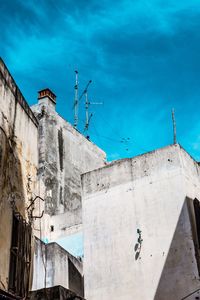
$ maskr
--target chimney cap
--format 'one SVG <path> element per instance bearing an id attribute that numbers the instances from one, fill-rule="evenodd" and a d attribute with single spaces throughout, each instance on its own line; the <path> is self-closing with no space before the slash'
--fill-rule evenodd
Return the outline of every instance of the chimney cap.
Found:
<path id="1" fill-rule="evenodd" d="M 56 95 L 48 88 L 44 88 L 46 89 L 43 89 L 39 91 L 38 92 L 38 99 L 41 99 L 47 97 L 52 101 L 55 103 L 56 103 Z"/>

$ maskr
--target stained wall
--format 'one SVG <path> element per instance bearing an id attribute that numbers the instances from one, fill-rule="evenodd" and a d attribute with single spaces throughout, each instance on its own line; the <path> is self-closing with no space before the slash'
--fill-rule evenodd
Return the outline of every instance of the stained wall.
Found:
<path id="1" fill-rule="evenodd" d="M 39 239 L 35 238 L 34 257 L 34 273 L 32 289 L 30 290 L 38 290 L 44 288 L 54 287 L 59 285 L 65 288 L 69 289 L 77 294 L 82 297 L 84 294 L 83 269 L 82 262 L 73 256 L 68 252 L 56 243 L 52 243 L 46 244 Z"/>
<path id="2" fill-rule="evenodd" d="M 39 171 L 40 193 L 45 200 L 43 207 L 37 208 L 44 211 L 44 216 L 41 227 L 43 231 L 42 235 L 43 241 L 55 241 L 66 236 L 75 234 L 82 231 L 82 211 L 81 188 L 81 174 L 90 170 L 98 168 L 105 165 L 105 153 L 76 130 L 56 112 L 55 104 L 47 97 L 39 100 L 38 104 L 33 106 L 32 108 L 39 123 Z M 37 223 L 35 228 L 39 228 L 40 225 Z"/>
<path id="3" fill-rule="evenodd" d="M 19 212 L 27 222 L 29 220 L 27 208 L 31 200 L 37 192 L 37 175 L 38 155 L 37 148 L 38 124 L 36 119 L 20 91 L 2 60 L 0 58 L 0 289 L 8 290 L 10 253 L 12 224 L 12 216 L 13 212 Z"/>

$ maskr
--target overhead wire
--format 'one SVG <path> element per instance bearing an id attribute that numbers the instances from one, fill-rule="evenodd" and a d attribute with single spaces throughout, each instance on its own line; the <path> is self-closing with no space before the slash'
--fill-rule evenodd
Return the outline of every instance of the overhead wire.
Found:
<path id="1" fill-rule="evenodd" d="M 113 128 L 107 120 L 103 117 L 101 113 L 98 112 L 98 115 L 101 116 L 102 121 L 108 125 L 108 126 L 117 138 L 118 139 L 114 139 L 97 133 L 98 135 L 100 137 L 108 140 L 112 142 L 119 143 L 125 145 L 127 145 L 126 151 L 130 151 L 129 150 L 130 143 L 132 147 L 132 145 L 137 145 L 137 149 L 138 148 L 143 152 L 147 152 L 149 151 L 140 146 L 139 145 L 138 143 L 131 141 L 131 138 L 129 137 L 122 137 L 122 135 L 118 132 L 117 132 L 115 128 Z M 94 125 L 93 123 L 93 127 L 96 128 Z M 97 132 L 97 128 L 96 131 Z M 90 131 L 91 133 L 91 130 Z"/>

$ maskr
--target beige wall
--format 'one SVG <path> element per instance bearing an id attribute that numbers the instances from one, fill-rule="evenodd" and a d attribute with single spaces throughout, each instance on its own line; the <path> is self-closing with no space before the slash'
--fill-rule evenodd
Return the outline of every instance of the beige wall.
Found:
<path id="1" fill-rule="evenodd" d="M 195 236 L 192 229 L 194 223 L 192 210 L 188 210 L 188 205 L 192 206 L 192 202 L 195 197 L 200 198 L 200 184 L 199 167 L 179 145 L 174 145 L 141 156 L 112 163 L 102 169 L 84 174 L 82 178 L 83 190 L 84 255 L 85 297 L 89 300 L 108 300 L 113 298 L 117 300 L 130 300 L 134 299 L 149 300 L 175 300 L 180 299 L 199 287 L 199 277 L 194 245 Z M 141 230 L 142 245 L 138 256 L 136 248 L 139 236 L 137 229 Z"/>
<path id="2" fill-rule="evenodd" d="M 12 212 L 17 211 L 28 221 L 28 217 L 26 208 L 29 204 L 31 199 L 37 191 L 36 180 L 38 159 L 37 148 L 37 121 L 20 92 L 2 60 L 0 60 L 0 288 L 7 289 L 8 283 L 11 236 L 12 220 Z"/>

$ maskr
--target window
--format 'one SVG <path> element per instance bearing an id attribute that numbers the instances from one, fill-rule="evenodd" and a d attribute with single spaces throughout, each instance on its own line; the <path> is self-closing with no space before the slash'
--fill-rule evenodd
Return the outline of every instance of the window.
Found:
<path id="1" fill-rule="evenodd" d="M 198 241 L 199 249 L 200 247 L 200 205 L 199 201 L 195 198 L 193 202 L 195 215 L 196 229 Z"/>
<path id="2" fill-rule="evenodd" d="M 9 286 L 9 291 L 18 296 L 24 297 L 27 295 L 29 288 L 30 265 L 31 263 L 31 226 L 24 220 L 20 214 L 16 213 L 14 215 L 13 213 L 12 235 L 11 243 L 10 258 Z"/>

